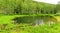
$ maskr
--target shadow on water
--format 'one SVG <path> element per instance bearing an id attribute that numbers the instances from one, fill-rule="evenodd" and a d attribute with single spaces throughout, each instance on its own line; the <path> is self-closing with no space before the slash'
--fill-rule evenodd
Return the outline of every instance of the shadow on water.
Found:
<path id="1" fill-rule="evenodd" d="M 51 16 L 26 16 L 24 17 L 17 17 L 13 19 L 14 21 L 14 23 L 22 24 L 26 24 L 35 25 L 35 26 L 39 25 L 50 24 L 48 25 L 53 24 L 54 24 L 55 21 L 56 23 L 56 19 L 55 19 Z"/>

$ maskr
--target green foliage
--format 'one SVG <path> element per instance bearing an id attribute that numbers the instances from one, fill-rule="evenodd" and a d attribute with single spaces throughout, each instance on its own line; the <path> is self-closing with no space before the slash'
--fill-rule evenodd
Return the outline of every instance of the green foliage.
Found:
<path id="1" fill-rule="evenodd" d="M 54 12 L 55 6 L 55 5 L 45 3 L 32 1 L 33 0 L 0 0 L 0 4 L 1 2 L 0 7 L 0 15 L 1 13 L 4 14 L 52 14 L 53 11 L 54 13 L 53 14 L 57 12 L 55 10 Z"/>
<path id="2" fill-rule="evenodd" d="M 57 14 L 60 14 L 60 0 L 56 6 L 56 8 Z"/>
<path id="3" fill-rule="evenodd" d="M 44 25 L 36 27 L 29 27 L 29 26 L 24 28 L 24 30 L 20 32 L 23 33 L 59 33 L 60 29 L 59 27 L 60 25 L 58 24 L 53 24 L 55 25 L 47 26 L 49 25 Z"/>
<path id="4" fill-rule="evenodd" d="M 12 32 L 12 33 L 17 33 L 18 31 L 19 33 L 60 33 L 60 23 L 56 23 L 57 24 L 51 25 L 49 26 L 49 25 L 40 25 L 40 26 L 28 26 L 29 25 L 23 24 L 22 26 L 21 24 L 18 26 L 18 25 L 12 25 L 11 24 L 7 26 L 7 29 L 2 29 L 2 30 L 0 30 L 0 33 L 5 33 L 6 32 L 6 33 L 11 33 Z M 21 25 L 22 27 L 19 27 Z M 13 30 L 13 31 L 12 31 Z M 19 30 L 19 31 L 18 30 Z M 19 31 L 20 31 L 20 32 Z"/>

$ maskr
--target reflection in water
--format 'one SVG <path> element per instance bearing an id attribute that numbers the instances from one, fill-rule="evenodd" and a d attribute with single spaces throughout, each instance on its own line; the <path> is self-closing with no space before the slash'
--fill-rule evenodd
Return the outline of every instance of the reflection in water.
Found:
<path id="1" fill-rule="evenodd" d="M 44 20 L 42 19 L 40 20 L 36 20 L 34 21 L 36 26 L 40 25 L 44 25 Z"/>
<path id="2" fill-rule="evenodd" d="M 19 23 L 20 25 L 20 23 L 25 24 L 35 25 L 35 26 L 47 24 L 51 25 L 52 24 L 57 21 L 55 20 L 57 19 L 52 18 L 54 17 L 48 16 L 26 16 L 24 17 L 18 17 L 14 19 L 15 23 Z"/>

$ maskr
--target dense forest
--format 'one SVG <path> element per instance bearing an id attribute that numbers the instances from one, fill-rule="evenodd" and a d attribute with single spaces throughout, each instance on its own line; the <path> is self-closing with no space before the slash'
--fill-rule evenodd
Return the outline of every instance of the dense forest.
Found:
<path id="1" fill-rule="evenodd" d="M 55 14 L 60 12 L 58 12 L 59 11 L 58 8 L 59 8 L 59 4 L 58 5 L 53 5 L 54 4 L 42 3 L 42 2 L 37 2 L 32 0 L 0 0 L 0 14 Z M 58 6 L 58 7 L 57 7 Z M 57 11 L 58 10 L 58 11 Z"/>

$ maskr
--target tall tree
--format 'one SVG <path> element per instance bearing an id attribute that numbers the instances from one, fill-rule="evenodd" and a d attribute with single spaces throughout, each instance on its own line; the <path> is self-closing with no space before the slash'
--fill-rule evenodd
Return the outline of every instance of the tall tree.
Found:
<path id="1" fill-rule="evenodd" d="M 60 14 L 60 0 L 56 6 L 56 8 L 57 14 Z"/>

